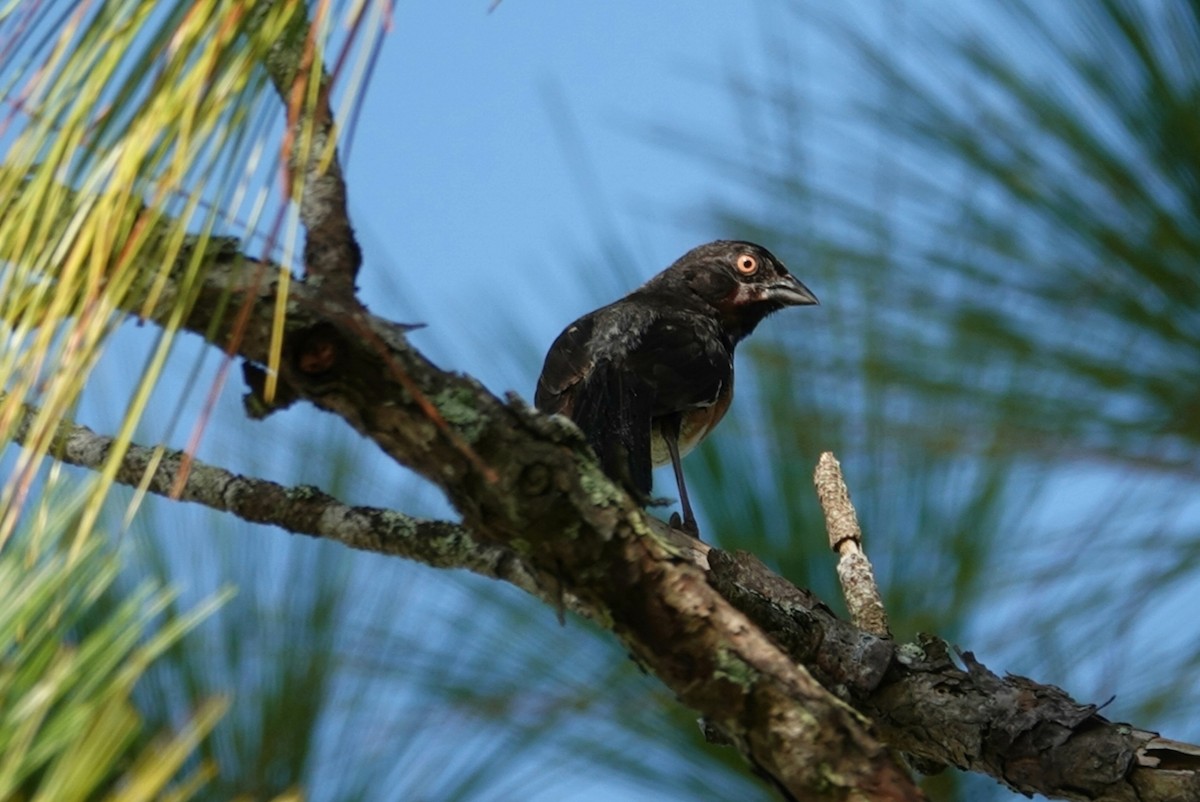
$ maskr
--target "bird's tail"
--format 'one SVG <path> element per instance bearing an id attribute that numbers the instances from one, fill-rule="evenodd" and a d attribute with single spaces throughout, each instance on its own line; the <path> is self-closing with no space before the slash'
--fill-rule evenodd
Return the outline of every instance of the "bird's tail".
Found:
<path id="1" fill-rule="evenodd" d="M 577 390 L 572 417 L 586 435 L 597 455 L 606 474 L 615 481 L 621 484 L 643 504 L 649 500 L 652 486 L 651 425 L 653 406 L 653 392 L 645 382 L 605 360 L 596 365 Z"/>

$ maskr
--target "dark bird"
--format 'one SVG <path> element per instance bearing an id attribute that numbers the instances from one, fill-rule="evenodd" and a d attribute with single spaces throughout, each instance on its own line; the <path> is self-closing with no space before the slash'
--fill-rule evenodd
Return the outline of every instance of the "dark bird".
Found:
<path id="1" fill-rule="evenodd" d="M 567 327 L 550 346 L 537 387 L 534 404 L 545 412 L 567 415 L 582 429 L 607 474 L 644 504 L 650 501 L 653 466 L 672 463 L 680 497 L 683 529 L 699 534 L 686 489 L 680 460 L 710 433 L 728 409 L 733 393 L 735 345 L 751 333 L 765 317 L 788 306 L 818 304 L 818 299 L 765 248 L 745 241 L 717 241 L 695 248 L 623 299 L 585 315 Z M 681 523 L 672 515 L 672 526 Z"/>

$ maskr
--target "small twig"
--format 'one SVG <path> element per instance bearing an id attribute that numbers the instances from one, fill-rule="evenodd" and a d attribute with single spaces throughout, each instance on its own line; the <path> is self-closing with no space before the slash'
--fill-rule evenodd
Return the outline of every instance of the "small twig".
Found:
<path id="1" fill-rule="evenodd" d="M 819 500 L 823 509 L 831 549 L 839 555 L 838 576 L 852 621 L 862 630 L 885 637 L 890 635 L 887 617 L 871 565 L 862 547 L 862 535 L 854 508 L 838 462 L 831 452 L 823 452 L 813 475 Z"/>

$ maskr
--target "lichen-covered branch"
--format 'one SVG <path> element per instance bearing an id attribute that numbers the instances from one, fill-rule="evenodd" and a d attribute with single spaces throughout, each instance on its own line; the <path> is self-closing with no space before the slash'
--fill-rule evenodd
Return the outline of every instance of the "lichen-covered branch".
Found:
<path id="1" fill-rule="evenodd" d="M 712 551 L 707 555 L 713 585 L 828 687 L 838 689 L 843 698 L 877 723 L 887 743 L 913 756 L 926 771 L 946 764 L 992 776 L 1016 791 L 1059 799 L 1161 802 L 1200 799 L 1200 747 L 1161 738 L 1155 733 L 1108 721 L 1098 714 L 1097 706 L 1077 703 L 1060 689 L 1017 676 L 998 677 L 965 652 L 956 663 L 944 641 L 924 636 L 919 644 L 902 644 L 862 631 L 840 620 L 816 598 L 773 573 L 751 554 Z"/>
<path id="2" fill-rule="evenodd" d="M 259 478 L 247 477 L 187 456 L 181 451 L 135 445 L 128 446 L 114 477 L 118 483 L 230 513 L 249 522 L 276 526 L 288 532 L 335 541 L 351 548 L 409 559 L 437 568 L 458 568 L 514 585 L 548 602 L 565 603 L 577 612 L 588 616 L 591 612 L 574 603 L 573 598 L 551 597 L 512 550 L 500 544 L 479 543 L 466 528 L 454 522 L 416 518 L 394 510 L 365 506 L 350 506 L 312 486 L 286 486 Z M 63 420 L 58 426 L 50 452 L 60 462 L 99 471 L 104 467 L 115 440 L 78 424 Z M 35 411 L 29 406 L 14 432 L 14 441 L 22 444 Z"/>

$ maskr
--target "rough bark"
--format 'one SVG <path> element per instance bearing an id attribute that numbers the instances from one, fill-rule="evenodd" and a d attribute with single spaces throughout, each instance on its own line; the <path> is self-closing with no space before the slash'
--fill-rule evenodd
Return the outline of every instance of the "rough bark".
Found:
<path id="1" fill-rule="evenodd" d="M 708 556 L 713 583 L 818 679 L 876 722 L 884 741 L 917 759 L 923 770 L 933 771 L 940 763 L 990 775 L 1018 792 L 1072 800 L 1170 800 L 1174 802 L 1200 799 L 1200 747 L 1159 738 L 1156 733 L 1109 721 L 1098 714 L 1097 706 L 1075 702 L 1062 689 L 1017 676 L 998 677 L 965 651 L 956 664 L 950 648 L 938 638 L 923 636 L 917 644 L 901 644 L 861 631 L 841 621 L 811 594 L 789 585 L 750 554 L 713 551 Z"/>

